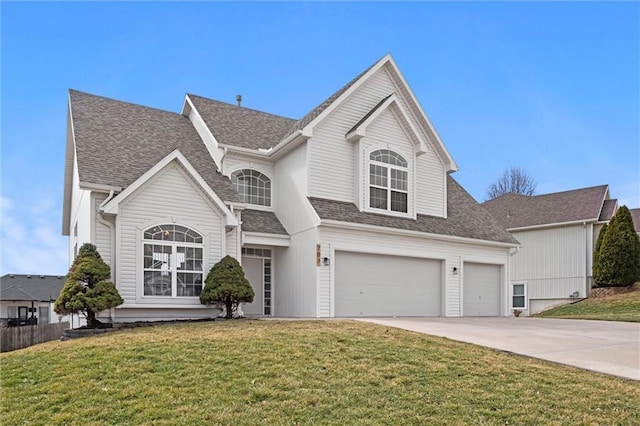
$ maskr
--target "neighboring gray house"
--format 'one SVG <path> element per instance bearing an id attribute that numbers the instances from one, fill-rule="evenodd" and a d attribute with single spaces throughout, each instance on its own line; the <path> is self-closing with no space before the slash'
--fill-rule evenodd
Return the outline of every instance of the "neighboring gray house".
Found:
<path id="1" fill-rule="evenodd" d="M 390 55 L 386 55 L 302 118 L 291 119 L 187 94 L 180 114 L 168 112 L 70 90 L 63 218 L 63 234 L 70 237 L 70 262 L 83 242 L 93 242 L 111 268 L 112 278 L 125 302 L 108 314 L 117 321 L 209 317 L 219 311 L 201 305 L 198 298 L 207 271 L 227 254 L 239 259 L 256 293 L 255 301 L 242 307 L 246 314 L 300 317 L 402 316 L 500 316 L 509 314 L 509 258 L 519 244 L 449 175 L 458 169 Z"/>
<path id="2" fill-rule="evenodd" d="M 640 208 L 635 208 L 637 209 L 630 209 L 631 216 L 632 218 L 635 231 L 640 235 Z"/>
<path id="3" fill-rule="evenodd" d="M 592 187 L 535 196 L 527 196 L 510 193 L 481 204 L 521 243 L 521 250 L 511 258 L 511 293 L 515 295 L 511 301 L 511 307 L 532 314 L 577 298 L 587 297 L 592 285 L 592 260 L 595 243 L 603 224 L 608 223 L 617 209 L 617 200 L 610 199 L 608 185 Z"/>
<path id="4" fill-rule="evenodd" d="M 32 318 L 36 318 L 38 324 L 60 323 L 61 319 L 53 310 L 53 305 L 66 281 L 66 277 L 60 276 L 28 275 L 8 274 L 0 277 L 0 318 L 11 322 L 24 324 Z"/>

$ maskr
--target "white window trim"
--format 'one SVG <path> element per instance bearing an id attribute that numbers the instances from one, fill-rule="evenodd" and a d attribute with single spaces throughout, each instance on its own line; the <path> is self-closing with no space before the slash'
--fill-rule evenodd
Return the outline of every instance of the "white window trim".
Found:
<path id="1" fill-rule="evenodd" d="M 412 167 L 413 165 L 412 158 L 405 153 L 395 148 L 387 146 L 374 146 L 364 150 L 364 166 L 362 172 L 365 176 L 364 198 L 365 204 L 363 211 L 405 218 L 414 218 L 413 199 L 413 178 Z M 371 185 L 370 166 L 372 164 L 387 167 L 388 172 L 387 179 L 387 209 L 383 209 L 375 208 L 370 206 L 370 188 L 373 186 L 377 188 L 384 189 L 376 185 Z M 398 170 L 407 172 L 407 212 L 400 212 L 391 210 L 391 178 L 390 169 L 392 168 Z M 407 163 L 407 168 L 377 161 L 370 159 L 371 153 L 382 149 L 389 150 L 401 156 Z M 401 190 L 392 190 L 399 192 L 406 192 Z"/>
<path id="2" fill-rule="evenodd" d="M 148 269 L 144 267 L 144 244 L 171 246 L 171 256 L 177 256 L 177 247 L 189 247 L 202 249 L 202 289 L 205 285 L 205 280 L 208 272 L 207 257 L 207 238 L 205 234 L 196 228 L 181 222 L 164 221 L 151 224 L 146 226 L 138 232 L 139 238 L 138 253 L 140 269 L 140 295 L 139 300 L 144 300 L 148 301 L 153 300 L 159 301 L 180 300 L 199 300 L 199 296 L 177 296 L 177 272 L 177 262 L 170 261 L 171 268 L 169 272 L 171 273 L 171 296 L 145 295 L 144 290 L 144 273 Z M 156 226 L 167 225 L 165 224 L 179 225 L 198 233 L 203 239 L 203 243 L 196 243 L 173 241 L 152 240 L 143 238 L 146 230 Z"/>
<path id="3" fill-rule="evenodd" d="M 270 185 L 270 197 L 268 206 L 264 205 L 246 202 L 246 204 L 261 210 L 273 211 L 274 205 L 274 188 L 275 186 L 273 177 L 260 168 L 249 165 L 246 166 L 238 167 L 234 169 L 229 172 L 228 176 L 235 188 L 235 184 L 233 184 L 232 175 L 237 172 L 243 170 L 251 170 L 259 173 L 263 175 L 269 179 Z M 239 192 L 238 190 L 239 195 L 242 196 Z"/>
<path id="4" fill-rule="evenodd" d="M 510 301 L 511 309 L 517 309 L 524 310 L 528 309 L 528 298 L 527 283 L 525 282 L 513 282 L 511 285 L 511 299 Z M 524 299 L 524 306 L 522 307 L 517 307 L 513 306 L 514 298 L 516 296 L 522 296 Z M 516 295 L 515 296 L 514 289 L 516 285 L 522 285 L 524 289 L 524 294 L 522 295 Z"/>

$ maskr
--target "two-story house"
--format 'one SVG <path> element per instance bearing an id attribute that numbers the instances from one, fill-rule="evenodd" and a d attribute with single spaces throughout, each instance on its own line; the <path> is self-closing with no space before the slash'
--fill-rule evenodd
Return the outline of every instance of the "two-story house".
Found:
<path id="1" fill-rule="evenodd" d="M 187 94 L 180 114 L 145 107 L 70 90 L 64 200 L 63 233 L 70 236 L 70 259 L 83 242 L 93 242 L 112 269 L 112 278 L 125 302 L 109 314 L 117 321 L 210 317 L 216 312 L 200 304 L 198 297 L 207 271 L 226 254 L 238 258 L 256 293 L 255 301 L 242 307 L 246 314 L 303 317 L 408 316 L 500 316 L 509 314 L 509 258 L 519 244 L 450 175 L 457 167 L 390 55 L 386 55 L 299 120 L 295 120 Z"/>

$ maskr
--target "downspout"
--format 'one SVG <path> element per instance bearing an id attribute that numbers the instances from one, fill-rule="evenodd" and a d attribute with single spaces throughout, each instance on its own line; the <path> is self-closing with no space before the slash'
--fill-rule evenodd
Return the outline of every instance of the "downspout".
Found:
<path id="1" fill-rule="evenodd" d="M 585 291 L 584 298 L 588 297 L 590 291 L 589 280 L 588 261 L 589 255 L 589 251 L 587 233 L 588 233 L 586 220 L 585 222 L 583 222 L 584 233 L 585 251 Z"/>
<path id="2" fill-rule="evenodd" d="M 110 190 L 108 197 L 99 205 L 97 218 L 100 223 L 109 227 L 110 231 L 111 243 L 111 277 L 112 281 L 115 281 L 116 273 L 116 246 L 115 225 L 109 221 L 104 218 L 103 214 L 104 208 L 107 203 L 113 199 L 115 191 L 114 190 Z M 115 308 L 111 308 L 110 311 L 111 323 L 115 317 Z M 116 284 L 117 289 L 117 283 L 113 282 Z"/>

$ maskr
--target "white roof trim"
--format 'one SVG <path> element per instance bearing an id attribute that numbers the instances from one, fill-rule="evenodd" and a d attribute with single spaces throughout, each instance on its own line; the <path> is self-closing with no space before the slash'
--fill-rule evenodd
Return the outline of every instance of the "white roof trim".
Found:
<path id="1" fill-rule="evenodd" d="M 522 247 L 518 244 L 476 239 L 471 238 L 429 233 L 418 231 L 383 227 L 365 224 L 322 219 L 321 226 L 326 226 L 345 229 L 358 229 L 394 235 L 406 235 L 445 241 L 463 242 L 489 246 L 510 248 L 511 247 Z"/>
<path id="2" fill-rule="evenodd" d="M 226 217 L 226 226 L 238 226 L 239 223 L 236 217 L 229 209 L 218 195 L 213 191 L 202 177 L 177 148 L 161 160 L 105 205 L 103 209 L 104 213 L 109 214 L 118 214 L 120 203 L 126 199 L 154 176 L 160 172 L 173 161 L 178 161 L 187 171 L 206 193 L 224 213 Z"/>
<path id="3" fill-rule="evenodd" d="M 360 138 L 366 136 L 366 129 L 385 111 L 394 105 L 397 107 L 406 122 L 402 124 L 407 127 L 411 132 L 418 143 L 415 148 L 418 155 L 428 152 L 428 144 L 420 134 L 412 123 L 407 112 L 398 100 L 397 96 L 394 92 L 380 105 L 376 109 L 370 116 L 347 134 L 345 138 L 349 141 L 356 141 Z"/>
<path id="4" fill-rule="evenodd" d="M 290 237 L 287 235 L 273 234 L 253 232 L 247 232 L 243 231 L 243 244 L 247 244 L 264 245 L 282 247 L 290 247 Z"/>
<path id="5" fill-rule="evenodd" d="M 76 153 L 75 152 L 75 136 L 73 126 L 72 110 L 71 105 L 70 93 L 68 93 L 68 98 L 67 131 L 65 153 L 65 171 L 63 197 L 62 231 L 62 235 L 67 236 L 70 234 L 70 221 L 73 184 L 73 172 Z"/>
<path id="6" fill-rule="evenodd" d="M 598 222 L 598 218 L 592 218 L 588 219 L 583 219 L 571 221 L 554 223 L 550 223 L 535 225 L 517 227 L 507 228 L 505 229 L 510 232 L 514 232 L 532 230 L 547 228 L 566 226 L 586 225 L 596 223 L 604 223 L 609 221 L 602 222 Z"/>

